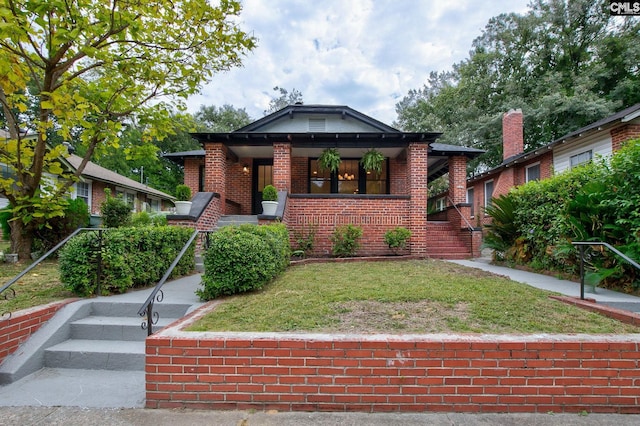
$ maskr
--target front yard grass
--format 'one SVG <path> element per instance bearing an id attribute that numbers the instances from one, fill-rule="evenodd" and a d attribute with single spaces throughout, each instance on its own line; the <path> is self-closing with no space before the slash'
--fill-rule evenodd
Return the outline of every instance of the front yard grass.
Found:
<path id="1" fill-rule="evenodd" d="M 398 261 L 374 263 L 369 262 L 309 264 L 291 267 L 279 278 L 260 291 L 226 298 L 221 304 L 190 327 L 190 331 L 315 332 L 320 333 L 462 333 L 591 333 L 619 334 L 640 332 L 638 328 L 548 298 L 551 293 L 514 282 L 504 277 L 442 261 Z"/>
<path id="2" fill-rule="evenodd" d="M 59 276 L 58 261 L 45 261 L 32 270 L 15 283 L 7 290 L 0 295 L 0 315 L 6 312 L 11 312 L 49 303 L 67 298 L 74 297 L 72 293 L 65 289 L 60 281 Z M 0 263 L 0 287 L 4 286 L 7 282 L 24 270 L 29 265 L 20 263 L 15 264 L 7 263 Z M 11 298 L 11 289 L 15 289 L 15 298 Z M 10 296 L 6 301 L 4 298 L 5 294 Z"/>

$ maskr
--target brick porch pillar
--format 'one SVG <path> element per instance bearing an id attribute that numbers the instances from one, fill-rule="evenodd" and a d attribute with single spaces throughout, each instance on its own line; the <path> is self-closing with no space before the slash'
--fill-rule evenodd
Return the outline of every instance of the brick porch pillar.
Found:
<path id="1" fill-rule="evenodd" d="M 226 196 L 227 162 L 227 148 L 224 144 L 218 143 L 205 143 L 205 192 L 217 192 L 220 196 L 221 214 L 225 214 Z"/>
<path id="2" fill-rule="evenodd" d="M 450 202 L 457 206 L 465 219 L 470 222 L 470 207 L 466 206 L 460 206 L 460 204 L 466 204 L 466 167 L 467 159 L 463 156 L 449 157 L 449 192 Z M 449 209 L 448 220 L 458 228 L 462 229 L 467 227 L 467 223 L 455 209 Z"/>
<path id="3" fill-rule="evenodd" d="M 412 234 L 410 241 L 411 255 L 426 256 L 427 242 L 427 218 L 426 214 L 427 202 L 427 192 L 428 145 L 423 143 L 411 143 L 408 148 L 407 164 L 409 168 L 408 173 L 410 201 L 410 214 L 409 221 Z"/>
<path id="4" fill-rule="evenodd" d="M 291 143 L 274 143 L 273 148 L 274 152 L 273 157 L 274 162 L 273 167 L 273 184 L 278 191 L 285 191 L 290 192 L 291 188 Z"/>

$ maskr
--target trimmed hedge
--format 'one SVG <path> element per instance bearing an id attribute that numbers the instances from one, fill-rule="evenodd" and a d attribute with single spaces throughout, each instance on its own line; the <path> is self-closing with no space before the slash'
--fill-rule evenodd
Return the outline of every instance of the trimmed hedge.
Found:
<path id="1" fill-rule="evenodd" d="M 130 288 L 154 285 L 159 281 L 193 232 L 190 228 L 168 226 L 166 227 L 147 227 L 114 229 L 104 230 L 102 242 L 101 289 L 103 295 L 126 292 Z M 61 280 L 66 288 L 78 295 L 84 296 L 96 293 L 97 252 L 98 232 L 86 232 L 73 238 L 61 249 L 59 260 Z M 192 245 L 175 268 L 172 277 L 185 275 L 193 271 L 195 264 L 195 246 Z"/>
<path id="2" fill-rule="evenodd" d="M 223 295 L 231 295 L 260 289 L 285 270 L 289 262 L 291 254 L 288 231 L 282 223 L 272 225 L 245 225 L 225 227 L 211 236 L 209 247 L 204 256 L 205 271 L 202 277 L 203 289 L 196 292 L 204 300 L 211 300 Z"/>

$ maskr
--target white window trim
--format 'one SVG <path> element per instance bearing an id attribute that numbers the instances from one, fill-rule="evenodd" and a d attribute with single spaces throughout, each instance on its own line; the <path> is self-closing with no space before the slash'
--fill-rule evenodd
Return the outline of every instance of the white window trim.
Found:
<path id="1" fill-rule="evenodd" d="M 541 163 L 539 162 L 537 162 L 526 166 L 525 171 L 525 182 L 530 182 L 531 180 L 529 177 L 529 170 L 534 167 L 538 166 L 539 175 L 537 180 L 541 180 L 541 168 L 539 167 Z"/>
<path id="2" fill-rule="evenodd" d="M 437 211 L 441 211 L 445 210 L 446 204 L 446 199 L 443 197 L 436 199 L 436 209 Z"/>
<path id="3" fill-rule="evenodd" d="M 569 168 L 572 169 L 579 166 L 587 163 L 593 160 L 593 149 L 591 149 L 569 156 Z M 576 164 L 572 164 L 574 158 L 584 155 L 585 154 L 589 154 L 589 159 Z"/>
<path id="4" fill-rule="evenodd" d="M 90 212 L 91 212 L 92 202 L 92 181 L 90 180 L 86 180 L 78 182 L 73 185 L 74 190 L 72 196 L 73 200 L 78 198 L 78 190 L 77 185 L 78 183 L 82 183 L 87 184 L 88 190 L 87 201 L 87 205 Z"/>
<path id="5" fill-rule="evenodd" d="M 133 195 L 133 201 L 132 212 L 136 213 L 137 209 L 137 203 L 138 199 L 137 196 L 137 192 L 124 188 L 120 187 L 116 187 L 116 196 L 120 193 L 129 194 Z"/>

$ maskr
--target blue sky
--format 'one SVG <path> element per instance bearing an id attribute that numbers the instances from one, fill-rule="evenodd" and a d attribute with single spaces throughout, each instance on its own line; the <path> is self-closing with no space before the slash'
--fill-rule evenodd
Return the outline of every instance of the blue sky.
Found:
<path id="1" fill-rule="evenodd" d="M 258 38 L 258 47 L 243 60 L 244 66 L 218 75 L 202 89 L 202 94 L 189 99 L 188 108 L 193 114 L 202 104 L 220 106 L 228 104 L 245 109 L 254 119 L 261 118 L 271 98 L 278 96 L 273 86 L 301 90 L 305 104 L 347 105 L 388 124 L 396 119 L 395 106 L 410 90 L 423 87 L 430 72 L 450 69 L 453 64 L 467 58 L 473 40 L 478 37 L 491 17 L 510 12 L 525 13 L 529 0 L 455 0 L 451 1 L 433 0 L 242 0 L 243 8 L 239 21 L 241 27 Z"/>

